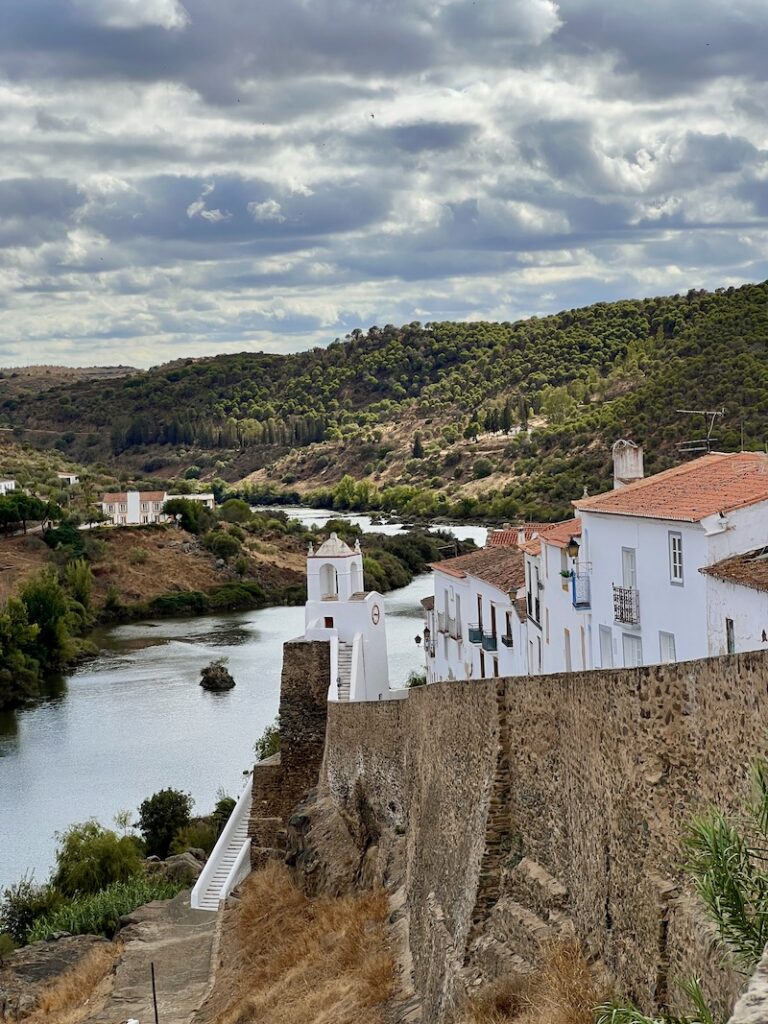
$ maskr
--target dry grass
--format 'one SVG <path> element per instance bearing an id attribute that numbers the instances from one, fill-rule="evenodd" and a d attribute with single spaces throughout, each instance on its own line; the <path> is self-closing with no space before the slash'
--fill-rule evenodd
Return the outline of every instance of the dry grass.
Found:
<path id="1" fill-rule="evenodd" d="M 39 998 L 37 1010 L 30 1016 L 23 1018 L 25 1024 L 78 1024 L 94 1009 L 94 1005 L 107 994 L 111 972 L 122 950 L 119 941 L 94 947 L 78 964 L 62 974 L 43 989 Z"/>
<path id="2" fill-rule="evenodd" d="M 384 1008 L 393 991 L 394 962 L 387 943 L 385 921 L 389 910 L 383 893 L 340 898 L 308 898 L 294 886 L 284 866 L 276 862 L 250 876 L 245 885 L 241 904 L 230 912 L 221 952 L 223 964 L 212 994 L 196 1019 L 199 1024 L 264 1024 L 380 1024 Z"/>
<path id="3" fill-rule="evenodd" d="M 593 1024 L 595 1007 L 604 1002 L 607 994 L 600 985 L 578 946 L 572 943 L 557 943 L 546 949 L 542 967 L 532 975 L 510 975 L 489 986 L 472 999 L 458 1024 L 535 1024 Z"/>

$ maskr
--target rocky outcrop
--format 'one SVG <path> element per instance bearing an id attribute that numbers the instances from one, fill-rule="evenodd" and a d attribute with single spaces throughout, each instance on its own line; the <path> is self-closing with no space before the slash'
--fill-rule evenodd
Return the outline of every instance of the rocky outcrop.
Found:
<path id="1" fill-rule="evenodd" d="M 200 685 L 207 690 L 214 692 L 218 692 L 232 689 L 236 685 L 234 679 L 226 667 L 226 659 L 219 659 L 212 662 L 202 670 L 201 675 Z"/>

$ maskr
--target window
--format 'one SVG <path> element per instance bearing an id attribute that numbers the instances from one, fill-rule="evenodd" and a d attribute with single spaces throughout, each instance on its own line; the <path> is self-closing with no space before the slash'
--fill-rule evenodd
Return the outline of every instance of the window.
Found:
<path id="1" fill-rule="evenodd" d="M 566 672 L 572 672 L 572 666 L 571 639 L 570 629 L 564 628 L 564 647 L 565 669 Z"/>
<path id="2" fill-rule="evenodd" d="M 484 679 L 486 674 L 485 665 L 485 657 L 483 652 L 481 650 L 480 655 L 480 677 Z"/>
<path id="3" fill-rule="evenodd" d="M 730 618 L 726 618 L 725 623 L 726 635 L 727 653 L 732 654 L 736 653 L 734 621 Z"/>
<path id="4" fill-rule="evenodd" d="M 601 668 L 614 668 L 612 636 L 612 631 L 610 627 L 601 625 L 599 628 L 599 634 L 601 661 Z"/>
<path id="5" fill-rule="evenodd" d="M 622 584 L 625 589 L 637 589 L 636 555 L 635 549 L 629 548 L 622 548 Z"/>
<path id="6" fill-rule="evenodd" d="M 669 532 L 669 560 L 670 582 L 677 585 L 683 585 L 683 558 L 682 537 L 681 533 Z"/>
<path id="7" fill-rule="evenodd" d="M 673 663 L 676 661 L 675 640 L 674 634 L 663 631 L 659 631 L 660 659 L 661 663 Z"/>
<path id="8" fill-rule="evenodd" d="M 624 664 L 627 668 L 634 667 L 638 667 L 643 664 L 642 655 L 642 643 L 640 637 L 630 634 L 623 634 L 623 642 Z"/>

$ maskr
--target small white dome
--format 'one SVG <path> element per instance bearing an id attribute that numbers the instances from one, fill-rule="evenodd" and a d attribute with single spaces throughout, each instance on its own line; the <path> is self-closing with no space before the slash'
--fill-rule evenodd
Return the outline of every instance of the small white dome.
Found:
<path id="1" fill-rule="evenodd" d="M 352 555 L 353 551 L 344 541 L 340 540 L 335 532 L 332 532 L 329 538 L 319 547 L 315 553 L 315 557 L 342 557 Z"/>

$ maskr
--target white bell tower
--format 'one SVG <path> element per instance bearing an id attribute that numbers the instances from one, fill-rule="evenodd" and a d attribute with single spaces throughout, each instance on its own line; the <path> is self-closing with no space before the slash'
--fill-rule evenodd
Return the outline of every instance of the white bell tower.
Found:
<path id="1" fill-rule="evenodd" d="M 390 699 L 384 602 L 380 593 L 364 591 L 363 556 L 358 539 L 353 550 L 333 532 L 330 536 L 317 550 L 310 544 L 307 560 L 307 601 L 305 607 L 305 638 L 311 640 L 328 640 L 331 646 L 331 676 L 329 690 L 329 701 L 357 701 Z"/>

